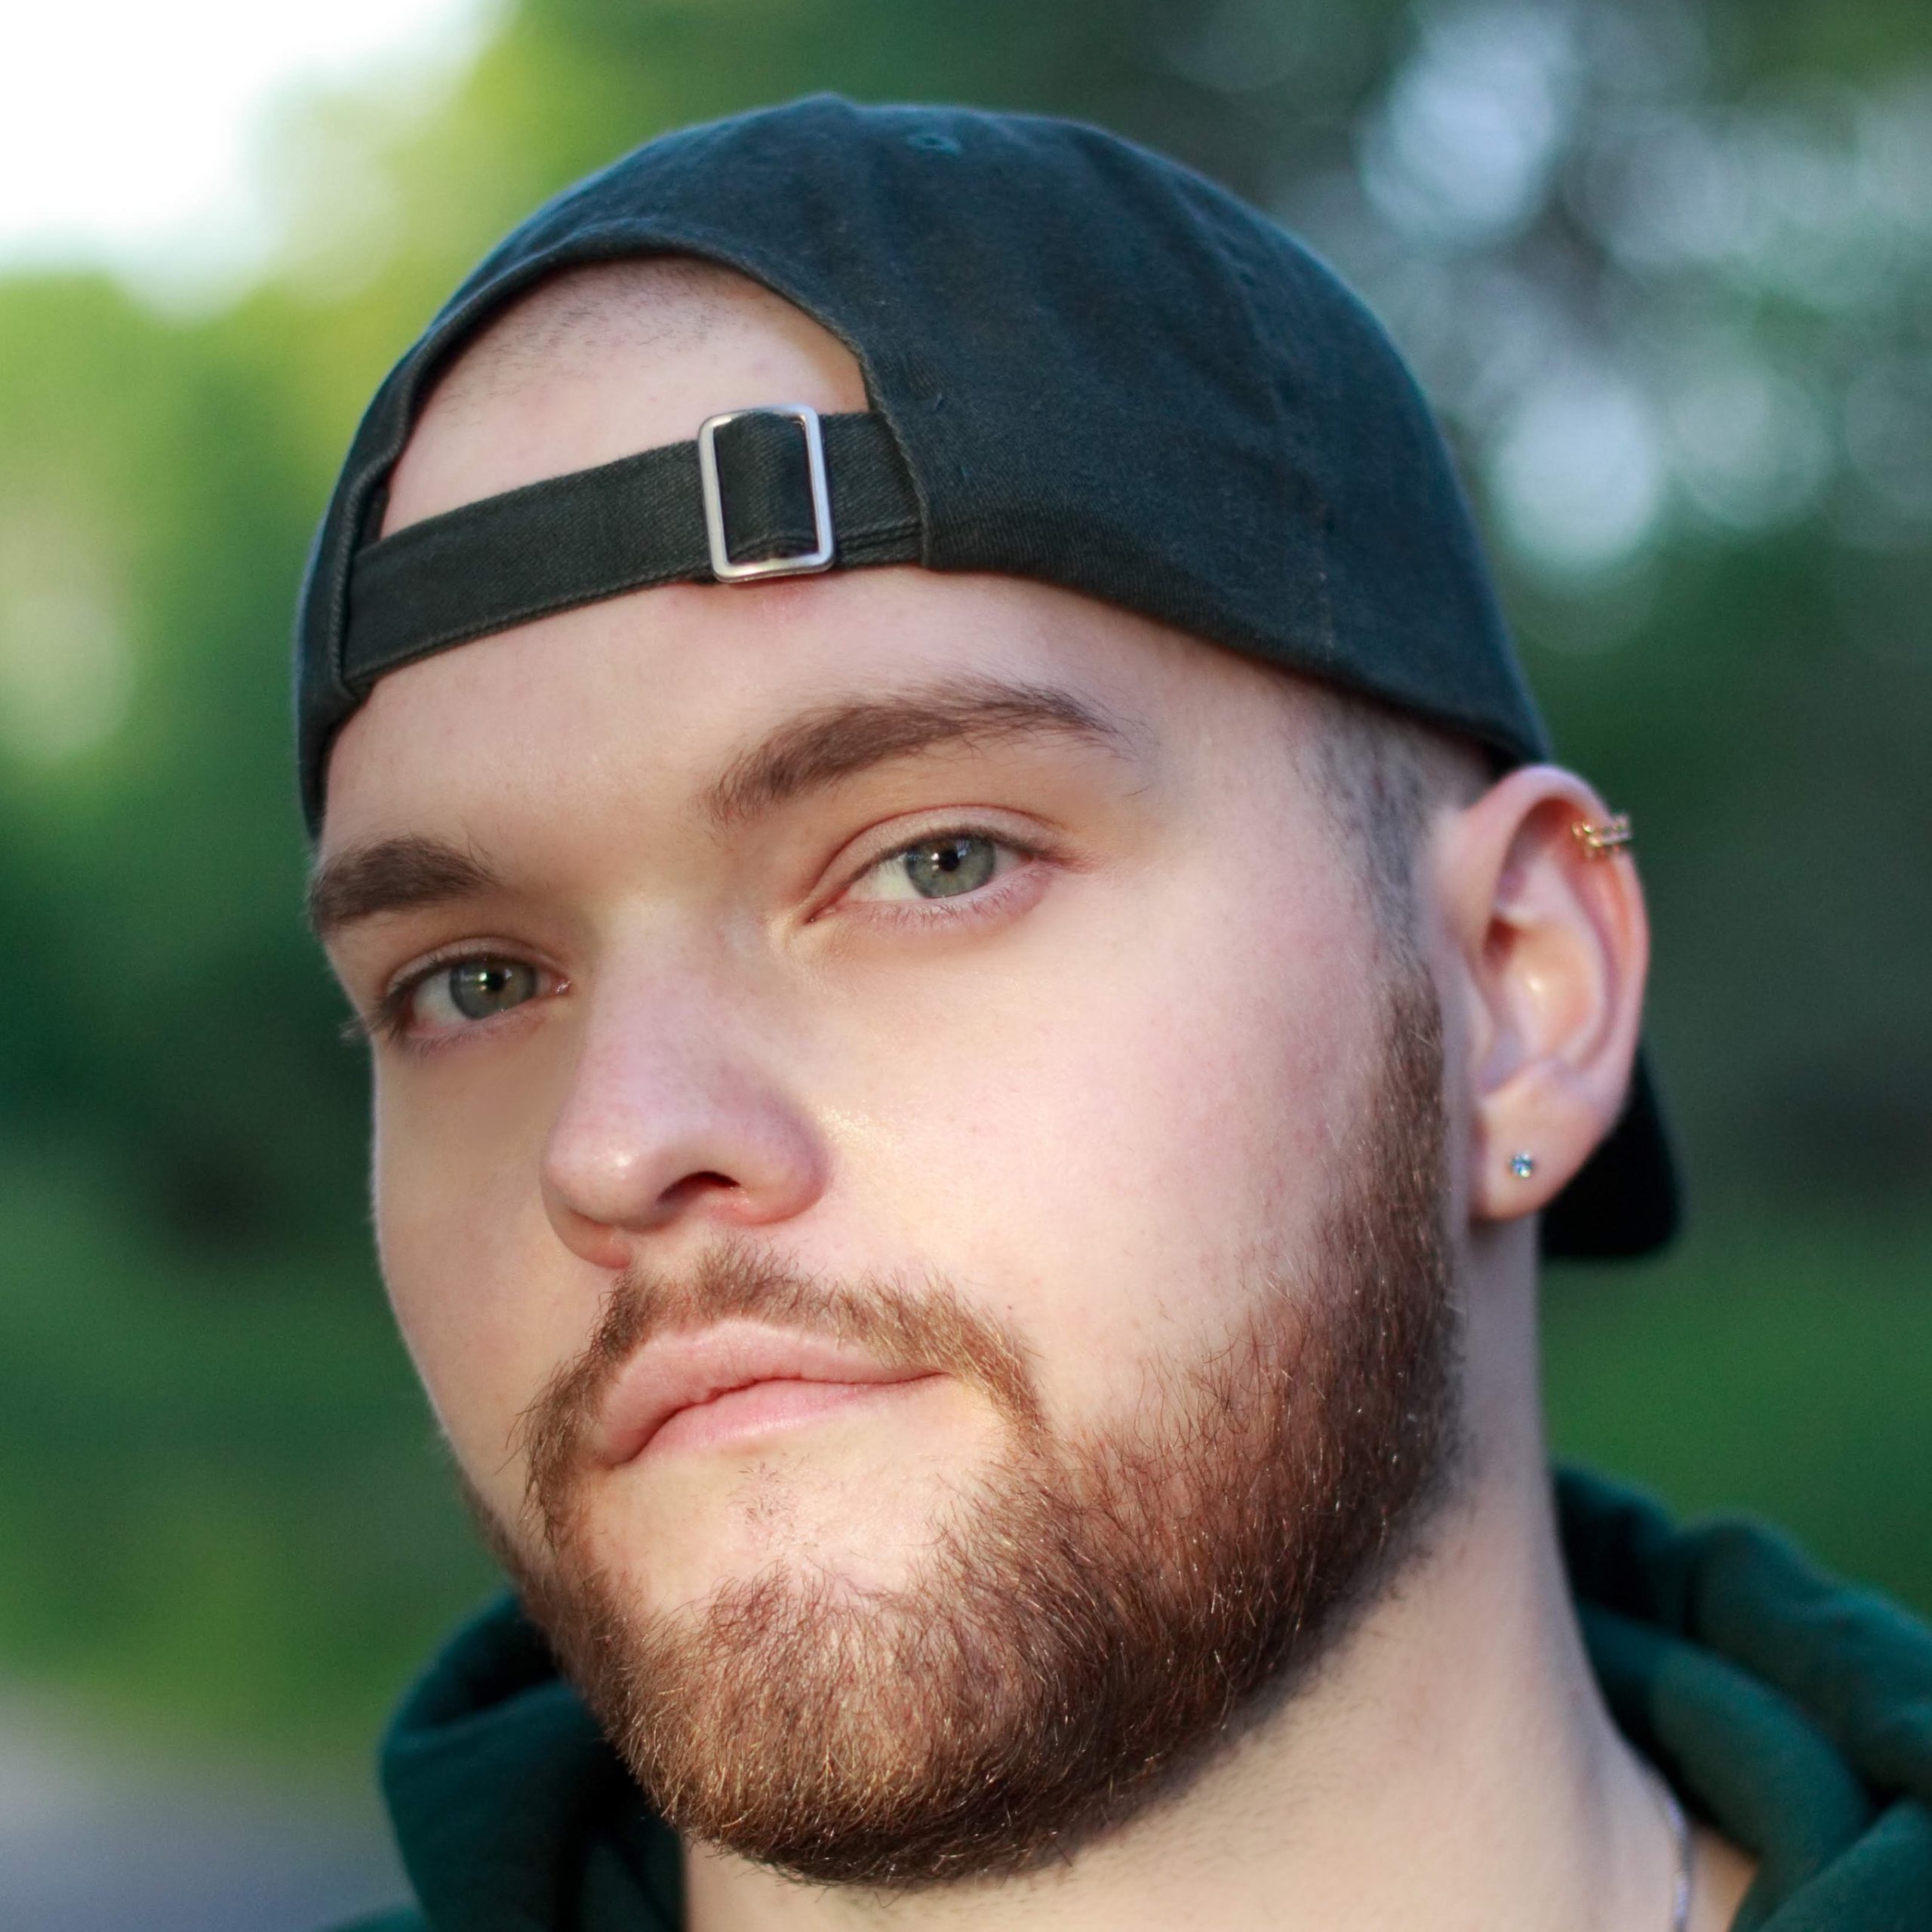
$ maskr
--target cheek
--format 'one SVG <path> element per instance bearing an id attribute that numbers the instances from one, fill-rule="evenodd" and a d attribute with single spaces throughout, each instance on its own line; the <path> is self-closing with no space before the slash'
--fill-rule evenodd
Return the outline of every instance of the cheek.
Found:
<path id="1" fill-rule="evenodd" d="M 506 1466 L 515 1423 L 555 1366 L 580 1348 L 594 1309 L 576 1306 L 537 1192 L 537 1152 L 514 1126 L 515 1110 L 423 1103 L 409 1091 L 408 1075 L 394 1080 L 377 1075 L 374 1172 L 376 1232 L 383 1276 L 401 1331 L 438 1420 L 466 1475 L 500 1513 L 512 1513 L 521 1499 L 521 1466 Z"/>
<path id="2" fill-rule="evenodd" d="M 1265 1270 L 1293 1278 L 1334 1185 L 1335 1148 L 1349 1129 L 1370 1018 L 1366 941 L 1346 901 L 1264 904 L 1198 884 L 1107 915 L 1097 890 L 1094 917 L 1049 924 L 969 985 L 932 984 L 895 1031 L 898 1041 L 945 1041 L 945 1054 L 922 1057 L 915 1098 L 890 1102 L 885 1154 L 872 1163 L 860 1220 L 902 1228 L 907 1251 L 929 1257 L 1032 1343 L 1043 1396 L 1063 1420 L 1099 1413 L 1138 1386 L 1143 1365 L 1198 1352 L 1232 1331 Z"/>

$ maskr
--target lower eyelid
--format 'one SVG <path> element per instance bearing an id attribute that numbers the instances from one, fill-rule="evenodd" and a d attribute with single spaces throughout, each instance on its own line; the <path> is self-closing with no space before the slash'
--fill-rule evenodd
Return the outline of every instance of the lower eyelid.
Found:
<path id="1" fill-rule="evenodd" d="M 934 927 L 983 918 L 996 918 L 1011 909 L 1014 899 L 1038 891 L 1041 868 L 1037 863 L 1014 866 L 975 891 L 949 897 L 860 900 L 851 900 L 852 916 L 868 920 Z"/>

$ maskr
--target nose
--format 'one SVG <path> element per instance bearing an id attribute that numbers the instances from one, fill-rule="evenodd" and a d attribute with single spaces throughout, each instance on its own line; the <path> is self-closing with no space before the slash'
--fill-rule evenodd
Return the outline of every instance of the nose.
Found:
<path id="1" fill-rule="evenodd" d="M 640 1243 L 691 1222 L 731 1229 L 768 1226 L 802 1214 L 824 1192 L 826 1152 L 820 1133 L 750 1029 L 706 1000 L 667 1002 L 661 982 L 644 996 L 613 997 L 592 1007 L 577 1062 L 545 1145 L 542 1180 L 546 1208 L 555 1229 L 571 1250 L 602 1267 L 622 1268 L 637 1259 Z"/>

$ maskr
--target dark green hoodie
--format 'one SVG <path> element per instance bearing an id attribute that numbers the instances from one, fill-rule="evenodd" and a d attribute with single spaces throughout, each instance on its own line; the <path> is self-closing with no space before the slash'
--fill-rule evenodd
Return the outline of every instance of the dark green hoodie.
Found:
<path id="1" fill-rule="evenodd" d="M 1932 1634 L 1885 1601 L 1825 1579 L 1768 1531 L 1733 1522 L 1677 1530 L 1651 1505 L 1592 1478 L 1566 1474 L 1558 1485 L 1565 1552 L 1592 1660 L 1617 1721 L 1695 1809 L 1758 1861 L 1759 1873 L 1735 1924 L 1749 1932 L 1932 1932 Z M 648 1813 L 583 1706 L 556 1674 L 541 1639 L 506 1599 L 488 1608 L 457 1637 L 405 1701 L 383 1749 L 384 1787 L 420 1910 L 365 1922 L 361 1932 L 673 1932 L 682 1919 L 677 1841 Z"/>

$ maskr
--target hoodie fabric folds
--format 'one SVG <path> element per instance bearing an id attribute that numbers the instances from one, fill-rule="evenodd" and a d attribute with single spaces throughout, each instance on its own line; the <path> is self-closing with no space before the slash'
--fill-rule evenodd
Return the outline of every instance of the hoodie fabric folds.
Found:
<path id="1" fill-rule="evenodd" d="M 1888 1601 L 1824 1577 L 1767 1528 L 1727 1520 L 1677 1528 L 1649 1501 L 1592 1476 L 1566 1472 L 1557 1484 L 1564 1552 L 1590 1655 L 1617 1721 L 1697 1813 L 1758 1861 L 1758 1875 L 1734 1923 L 1737 1932 L 1932 1932 L 1932 1633 Z M 506 1597 L 491 1604 L 457 1635 L 404 1701 L 382 1749 L 383 1787 L 418 1906 L 343 1932 L 678 1932 L 683 1920 L 679 1852 L 674 1834 L 653 1817 L 575 1693 L 558 1675 L 542 1638 Z"/>

